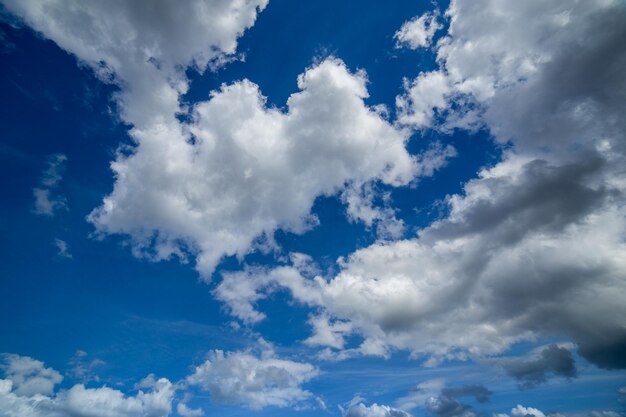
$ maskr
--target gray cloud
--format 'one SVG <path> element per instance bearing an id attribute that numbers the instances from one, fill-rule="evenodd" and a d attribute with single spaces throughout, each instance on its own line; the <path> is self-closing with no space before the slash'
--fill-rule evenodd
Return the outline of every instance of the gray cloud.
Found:
<path id="1" fill-rule="evenodd" d="M 518 380 L 521 388 L 532 388 L 547 381 L 548 377 L 552 375 L 568 378 L 573 378 L 577 376 L 577 370 L 571 352 L 567 349 L 553 344 L 541 350 L 539 356 L 534 358 L 520 358 L 505 360 L 503 366 L 508 375 Z"/>
<path id="2" fill-rule="evenodd" d="M 445 388 L 441 390 L 442 395 L 455 398 L 468 396 L 473 397 L 480 403 L 484 403 L 488 402 L 492 394 L 492 392 L 483 385 L 464 385 L 466 386 L 451 388 Z"/>

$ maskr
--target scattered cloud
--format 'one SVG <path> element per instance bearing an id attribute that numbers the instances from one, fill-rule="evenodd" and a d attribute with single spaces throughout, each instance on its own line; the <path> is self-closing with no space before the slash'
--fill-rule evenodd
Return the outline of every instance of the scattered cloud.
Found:
<path id="1" fill-rule="evenodd" d="M 4 368 L 6 379 L 0 379 L 0 409 L 3 415 L 25 417 L 163 417 L 170 414 L 175 388 L 167 379 L 152 380 L 152 384 L 144 386 L 145 390 L 139 390 L 135 396 L 125 396 L 122 392 L 107 387 L 95 388 L 87 388 L 82 384 L 78 384 L 65 391 L 53 393 L 55 385 L 61 382 L 62 377 L 58 372 L 50 368 L 45 368 L 43 363 L 32 358 L 15 355 L 5 355 L 5 360 L 8 364 Z"/>
<path id="2" fill-rule="evenodd" d="M 64 154 L 52 154 L 47 159 L 47 166 L 42 175 L 41 181 L 38 187 L 34 188 L 33 193 L 35 199 L 35 203 L 33 211 L 37 214 L 52 217 L 58 210 L 67 210 L 67 205 L 65 197 L 57 193 L 57 189 L 62 177 L 64 171 L 67 158 Z"/>
<path id="3" fill-rule="evenodd" d="M 302 406 L 314 398 L 310 392 L 303 389 L 302 385 L 317 376 L 319 372 L 317 368 L 310 364 L 297 362 L 277 358 L 270 346 L 266 345 L 260 355 L 254 355 L 251 351 L 237 352 L 224 352 L 220 350 L 210 351 L 207 361 L 196 368 L 194 373 L 187 378 L 187 383 L 209 392 L 212 401 L 218 404 L 227 404 L 242 405 L 254 410 L 259 410 L 269 406 L 284 407 Z"/>
<path id="4" fill-rule="evenodd" d="M 103 360 L 96 358 L 90 358 L 87 352 L 80 350 L 78 350 L 70 360 L 69 364 L 71 368 L 69 372 L 73 379 L 85 383 L 92 381 L 99 382 L 100 380 L 99 376 L 95 373 L 96 369 L 106 364 Z"/>

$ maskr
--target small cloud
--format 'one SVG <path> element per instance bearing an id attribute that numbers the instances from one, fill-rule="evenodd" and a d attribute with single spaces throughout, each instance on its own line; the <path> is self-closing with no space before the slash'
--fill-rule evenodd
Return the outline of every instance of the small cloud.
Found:
<path id="1" fill-rule="evenodd" d="M 426 13 L 421 16 L 418 16 L 404 23 L 400 29 L 394 34 L 394 38 L 397 41 L 396 48 L 408 47 L 410 49 L 426 48 L 429 47 L 435 34 L 442 26 L 437 20 L 439 14 L 437 10 L 433 13 Z"/>
<path id="2" fill-rule="evenodd" d="M 63 240 L 57 238 L 53 241 L 58 251 L 58 256 L 69 259 L 72 259 L 72 255 L 69 250 L 69 245 Z"/>
<path id="3" fill-rule="evenodd" d="M 56 191 L 61 180 L 67 158 L 64 154 L 52 154 L 47 159 L 47 167 L 43 172 L 39 186 L 33 189 L 33 194 L 35 199 L 35 203 L 33 211 L 36 214 L 52 217 L 57 210 L 67 210 L 67 205 L 65 197 L 56 193 Z"/>
<path id="4" fill-rule="evenodd" d="M 82 350 L 77 350 L 72 358 L 70 359 L 69 364 L 71 368 L 68 373 L 75 379 L 83 383 L 91 381 L 99 382 L 100 380 L 99 376 L 95 373 L 95 369 L 106 364 L 103 360 L 96 358 L 90 359 L 88 353 Z"/>
<path id="5" fill-rule="evenodd" d="M 319 374 L 319 370 L 311 364 L 296 362 L 276 357 L 272 347 L 265 340 L 260 340 L 259 344 L 262 350 L 259 356 L 253 354 L 249 351 L 239 351 L 226 353 L 220 350 L 211 351 L 207 360 L 195 369 L 194 373 L 187 377 L 187 384 L 197 386 L 203 390 L 209 392 L 212 401 L 218 404 L 242 405 L 256 411 L 269 406 L 282 407 L 297 407 L 304 406 L 315 397 L 309 392 L 303 389 L 302 385 L 315 377 Z"/>
<path id="6" fill-rule="evenodd" d="M 204 411 L 201 409 L 194 409 L 190 408 L 184 403 L 180 402 L 177 406 L 177 412 L 183 417 L 200 417 L 204 415 Z"/>
<path id="7" fill-rule="evenodd" d="M 375 403 L 368 407 L 361 403 L 353 405 L 346 411 L 340 408 L 342 412 L 343 417 L 412 417 L 412 415 L 402 410 L 396 409 L 386 405 L 379 405 Z"/>
<path id="8" fill-rule="evenodd" d="M 529 358 L 517 358 L 505 360 L 502 365 L 508 375 L 518 380 L 521 389 L 529 389 L 546 382 L 549 376 L 553 375 L 568 378 L 574 378 L 578 375 L 574 360 L 570 351 L 564 347 L 560 347 L 555 344 L 553 344 L 540 351 L 539 355 L 534 355 Z"/>

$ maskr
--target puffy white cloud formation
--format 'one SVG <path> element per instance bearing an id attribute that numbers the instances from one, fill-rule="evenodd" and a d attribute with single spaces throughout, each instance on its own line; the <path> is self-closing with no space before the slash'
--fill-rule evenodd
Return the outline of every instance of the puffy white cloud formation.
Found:
<path id="1" fill-rule="evenodd" d="M 30 358 L 7 354 L 5 358 L 9 364 L 4 368 L 7 379 L 0 379 L 0 417 L 164 417 L 170 414 L 175 388 L 166 378 L 146 380 L 142 386 L 143 390 L 139 390 L 135 396 L 125 396 L 122 392 L 107 387 L 95 388 L 87 388 L 82 384 L 78 384 L 67 390 L 53 394 L 54 386 L 62 380 L 59 373 L 52 369 L 44 367 L 43 363 Z"/>
<path id="2" fill-rule="evenodd" d="M 62 178 L 67 158 L 64 154 L 52 154 L 47 159 L 47 166 L 43 173 L 39 186 L 33 189 L 33 195 L 35 198 L 34 213 L 47 216 L 52 216 L 59 210 L 67 209 L 67 205 L 65 197 L 57 193 L 57 189 Z"/>
<path id="3" fill-rule="evenodd" d="M 4 372 L 6 380 L 11 381 L 14 393 L 20 396 L 31 397 L 38 394 L 43 395 L 50 395 L 53 391 L 56 384 L 60 383 L 63 379 L 62 375 L 53 369 L 45 367 L 43 362 L 34 359 L 26 356 L 21 356 L 13 354 L 3 354 L 4 363 L 0 367 Z"/>
<path id="4" fill-rule="evenodd" d="M 379 106 L 368 107 L 363 100 L 368 97 L 365 72 L 351 73 L 339 59 L 330 58 L 307 69 L 298 79 L 299 92 L 290 95 L 286 112 L 267 106 L 258 86 L 246 80 L 223 86 L 212 93 L 210 99 L 191 108 L 192 121 L 183 123 L 175 116 L 188 110 L 180 107 L 179 99 L 189 86 L 184 70 L 192 66 L 202 72 L 209 64 L 219 65 L 235 53 L 237 37 L 254 22 L 258 11 L 263 9 L 267 0 L 197 1 L 176 4 L 166 1 L 109 2 L 5 1 L 7 7 L 40 32 L 93 68 L 102 80 L 120 85 L 117 101 L 122 119 L 133 126 L 130 133 L 137 146 L 119 153 L 112 166 L 116 179 L 113 191 L 88 218 L 100 233 L 130 235 L 136 255 L 158 260 L 177 255 L 184 259 L 189 252 L 197 256 L 197 269 L 208 278 L 223 255 L 246 255 L 261 239 L 271 240 L 276 228 L 300 233 L 317 224 L 310 211 L 316 197 L 354 190 L 346 200 L 351 218 L 379 224 L 380 234 L 396 238 L 402 231 L 402 223 L 395 219 L 393 210 L 373 207 L 371 193 L 363 192 L 373 182 L 394 186 L 405 185 L 419 175 L 428 175 L 454 154 L 450 148 L 431 149 L 423 168 L 403 147 L 411 132 L 389 124 Z"/>
<path id="5" fill-rule="evenodd" d="M 544 413 L 540 410 L 536 408 L 530 407 L 525 407 L 519 404 L 511 410 L 511 416 L 516 417 L 546 417 Z"/>
<path id="6" fill-rule="evenodd" d="M 184 403 L 183 402 L 179 402 L 176 409 L 177 413 L 181 415 L 183 417 L 200 417 L 204 415 L 204 411 L 200 409 L 193 409 L 189 407 Z"/>
<path id="7" fill-rule="evenodd" d="M 296 300 L 321 310 L 319 317 L 311 322 L 317 334 L 310 339 L 336 349 L 343 347 L 343 336 L 356 333 L 364 338 L 361 347 L 338 352 L 337 359 L 360 353 L 387 355 L 390 349 L 403 349 L 431 358 L 425 363 L 430 366 L 445 358 L 465 358 L 501 353 L 515 342 L 545 335 L 569 337 L 578 345 L 580 355 L 603 368 L 626 367 L 626 307 L 621 296 L 626 290 L 625 146 L 626 119 L 622 116 L 626 99 L 626 79 L 621 75 L 626 63 L 626 11 L 623 2 L 604 0 L 578 2 L 484 2 L 453 1 L 447 13 L 451 23 L 449 33 L 437 46 L 440 69 L 420 75 L 407 95 L 400 98 L 401 123 L 415 117 L 417 127 L 486 126 L 498 142 L 510 144 L 501 162 L 478 173 L 478 177 L 466 183 L 462 194 L 448 196 L 449 215 L 420 231 L 416 238 L 388 243 L 378 242 L 339 261 L 340 271 L 335 277 L 312 276 L 297 265 L 225 275 L 216 293 L 238 317 L 253 322 L 263 318 L 254 308 L 255 302 L 280 287 L 289 289 Z M 223 290 L 246 280 L 247 293 L 225 296 Z"/>
<path id="8" fill-rule="evenodd" d="M 433 36 L 443 26 L 437 21 L 438 13 L 426 13 L 421 16 L 416 17 L 404 23 L 400 29 L 394 34 L 394 38 L 398 41 L 398 47 L 406 46 L 411 49 L 424 48 L 430 46 Z"/>
<path id="9" fill-rule="evenodd" d="M 374 403 L 370 407 L 366 406 L 362 403 L 358 403 L 349 407 L 347 411 L 343 413 L 343 417 L 410 417 L 412 415 L 402 410 L 396 409 L 386 405 L 379 405 Z"/>
<path id="10" fill-rule="evenodd" d="M 209 392 L 212 401 L 219 404 L 228 404 L 243 405 L 253 410 L 258 410 L 269 406 L 282 407 L 301 405 L 314 397 L 300 386 L 318 375 L 318 369 L 312 365 L 278 358 L 270 347 L 266 347 L 259 356 L 246 352 L 224 352 L 220 350 L 211 351 L 206 362 L 197 367 L 194 373 L 187 378 L 187 382 Z"/>
<path id="11" fill-rule="evenodd" d="M 114 167 L 117 174 L 116 187 L 100 209 L 93 213 L 91 219 L 102 231 L 133 234 L 139 246 L 154 244 L 159 258 L 177 252 L 181 242 L 199 253 L 197 261 L 200 272 L 210 273 L 223 255 L 245 255 L 255 240 L 264 236 L 271 237 L 277 228 L 301 233 L 318 222 L 310 213 L 315 198 L 322 195 L 334 195 L 349 183 L 358 186 L 373 180 L 394 186 L 410 183 L 417 171 L 416 163 L 404 148 L 407 133 L 395 129 L 376 112 L 364 105 L 363 100 L 367 95 L 365 74 L 351 74 L 340 60 L 330 58 L 309 69 L 297 79 L 300 91 L 289 98 L 287 113 L 267 107 L 258 87 L 249 81 L 238 82 L 213 92 L 210 101 L 195 105 L 193 122 L 187 127 L 194 138 L 193 145 L 184 136 L 175 141 L 170 135 L 162 141 L 168 149 L 142 141 L 138 150 L 130 157 L 118 160 Z"/>

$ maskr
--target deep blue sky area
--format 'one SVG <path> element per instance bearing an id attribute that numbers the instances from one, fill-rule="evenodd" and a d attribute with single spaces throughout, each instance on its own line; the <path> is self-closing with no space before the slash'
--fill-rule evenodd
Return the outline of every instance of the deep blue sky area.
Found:
<path id="1" fill-rule="evenodd" d="M 268 318 L 254 326 L 240 325 L 213 293 L 224 272 L 239 272 L 245 264 L 263 268 L 286 264 L 285 255 L 295 252 L 310 254 L 326 279 L 340 271 L 336 260 L 377 242 L 376 228 L 348 220 L 340 195 L 317 197 L 312 210 L 320 224 L 301 235 L 277 229 L 274 237 L 280 249 L 275 253 L 252 253 L 244 258 L 225 257 L 207 283 L 194 268 L 194 257 L 154 262 L 133 256 L 127 235 L 98 235 L 87 217 L 113 189 L 114 179 L 110 166 L 120 145 L 134 144 L 128 133 L 130 126 L 120 119 L 113 95 L 120 87 L 100 82 L 89 66 L 5 13 L 0 30 L 0 351 L 35 358 L 60 372 L 70 374 L 77 350 L 87 352 L 87 358 L 104 361 L 94 370 L 99 378 L 87 381 L 87 387 L 109 386 L 135 396 L 137 381 L 149 374 L 180 382 L 205 360 L 208 350 L 243 351 L 257 345 L 260 337 L 273 344 L 278 356 L 317 365 L 321 374 L 303 385 L 327 406 L 295 410 L 271 406 L 260 411 L 211 401 L 211 396 L 197 387 L 189 390 L 188 406 L 203 408 L 206 416 L 340 416 L 352 398 L 362 397 L 366 404 L 399 404 L 399 399 L 420 390 L 414 387 L 426 381 L 445 380 L 448 387 L 483 385 L 493 392 L 489 403 L 462 397 L 478 414 L 507 413 L 519 403 L 549 412 L 569 413 L 603 410 L 626 411 L 616 391 L 626 384 L 624 370 L 602 370 L 574 353 L 577 377 L 550 376 L 541 386 L 523 389 L 489 358 L 445 361 L 437 367 L 425 367 L 425 356 L 410 357 L 410 350 L 393 350 L 388 358 L 360 356 L 337 362 L 319 359 L 319 349 L 301 343 L 311 335 L 307 320 L 316 309 L 293 300 L 285 290 L 277 290 L 256 305 Z M 396 48 L 394 34 L 405 21 L 435 8 L 445 12 L 448 2 L 408 1 L 311 1 L 273 0 L 239 40 L 237 50 L 244 57 L 203 75 L 187 68 L 191 88 L 180 99 L 191 107 L 225 84 L 247 79 L 258 85 L 269 106 L 286 112 L 288 96 L 298 92 L 297 76 L 329 55 L 342 59 L 352 73 L 362 68 L 369 76 L 367 105 L 384 104 L 389 110 L 389 121 L 397 120 L 395 100 L 403 91 L 403 81 L 438 67 L 433 49 Z M 448 214 L 445 197 L 463 192 L 464 183 L 477 177 L 479 169 L 493 166 L 502 159 L 503 147 L 494 143 L 486 127 L 475 131 L 415 130 L 406 146 L 410 154 L 417 155 L 436 141 L 454 146 L 458 154 L 432 176 L 418 179 L 408 186 L 394 187 L 378 184 L 379 190 L 390 192 L 392 208 L 406 226 L 402 239 L 414 238 L 419 230 Z M 67 158 L 55 193 L 64 196 L 67 203 L 52 216 L 36 214 L 33 190 L 39 186 L 52 154 L 63 154 Z M 546 344 L 571 342 L 560 333 L 513 345 L 503 357 L 523 356 Z M 60 255 L 57 240 L 67 243 L 72 258 Z M 66 377 L 59 387 L 66 390 L 79 381 Z M 434 42 L 446 33 L 448 21 L 444 20 Z M 411 412 L 416 416 L 434 415 L 420 407 Z M 358 348 L 360 338 L 348 339 L 347 348 Z"/>

